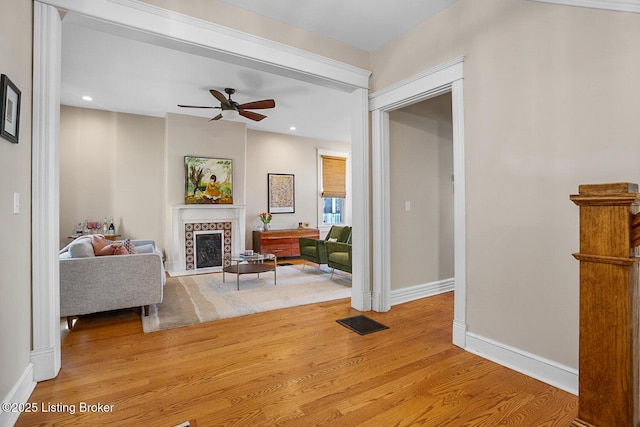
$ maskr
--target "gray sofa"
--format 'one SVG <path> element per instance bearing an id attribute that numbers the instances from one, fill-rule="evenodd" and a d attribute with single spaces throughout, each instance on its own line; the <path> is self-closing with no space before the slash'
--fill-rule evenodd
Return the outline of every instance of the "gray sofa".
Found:
<path id="1" fill-rule="evenodd" d="M 112 310 L 135 307 L 141 307 L 144 315 L 148 315 L 148 305 L 162 302 L 165 277 L 161 251 L 155 247 L 155 243 L 150 240 L 135 240 L 130 242 L 135 248 L 135 254 L 99 256 L 94 255 L 89 236 L 79 238 L 60 251 L 60 317 L 66 317 L 71 329 L 71 320 L 74 316 Z"/>

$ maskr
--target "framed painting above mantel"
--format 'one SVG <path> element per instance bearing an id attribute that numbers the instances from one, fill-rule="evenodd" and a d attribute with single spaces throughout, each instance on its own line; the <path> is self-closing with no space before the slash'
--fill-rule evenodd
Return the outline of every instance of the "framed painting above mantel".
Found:
<path id="1" fill-rule="evenodd" d="M 185 172 L 185 204 L 233 204 L 232 169 L 232 160 L 228 159 L 209 158 L 189 156 L 184 156 Z"/>

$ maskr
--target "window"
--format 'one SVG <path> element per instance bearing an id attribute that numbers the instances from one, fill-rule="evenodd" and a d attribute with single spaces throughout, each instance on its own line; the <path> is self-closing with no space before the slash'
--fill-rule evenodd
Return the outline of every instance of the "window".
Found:
<path id="1" fill-rule="evenodd" d="M 321 183 L 320 194 L 321 217 L 319 219 L 322 225 L 342 224 L 346 222 L 345 209 L 347 194 L 347 159 L 346 155 L 339 155 L 335 153 L 319 152 L 320 176 L 319 182 Z"/>
<path id="2" fill-rule="evenodd" d="M 329 198 L 323 197 L 322 200 L 323 212 L 323 216 L 322 218 L 323 224 L 331 225 L 336 224 L 342 224 L 343 222 L 342 212 L 343 208 L 344 200 L 343 198 Z"/>

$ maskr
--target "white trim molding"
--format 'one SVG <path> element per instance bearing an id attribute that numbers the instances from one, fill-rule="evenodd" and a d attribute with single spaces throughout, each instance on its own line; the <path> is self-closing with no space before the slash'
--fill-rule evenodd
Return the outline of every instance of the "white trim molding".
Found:
<path id="1" fill-rule="evenodd" d="M 7 395 L 3 397 L 2 402 L 4 403 L 19 404 L 24 404 L 28 402 L 28 400 L 36 385 L 33 375 L 33 364 L 29 363 L 25 370 L 17 382 Z M 21 412 L 17 410 L 13 411 L 0 410 L 0 426 L 12 426 L 16 423 Z"/>
<path id="2" fill-rule="evenodd" d="M 467 332 L 467 345 L 466 350 L 487 359 L 568 392 L 578 396 L 578 370 L 557 363 L 553 361 L 525 351 L 470 332 Z"/>
<path id="3" fill-rule="evenodd" d="M 92 28 L 149 43 L 273 73 L 348 92 L 356 88 L 368 88 L 371 72 L 342 62 L 200 19 L 135 0 L 95 0 L 80 2 L 76 0 L 38 0 L 74 14 L 74 19 L 83 21 Z"/>
<path id="4" fill-rule="evenodd" d="M 573 6 L 606 10 L 622 12 L 636 13 L 640 13 L 640 0 L 528 0 L 530 1 L 534 1 L 559 5 Z"/>
<path id="5" fill-rule="evenodd" d="M 442 280 L 418 285 L 411 286 L 406 288 L 397 289 L 391 292 L 391 304 L 392 306 L 436 295 L 447 292 L 454 291 L 455 282 L 453 278 L 452 278 Z"/>
<path id="6" fill-rule="evenodd" d="M 453 344 L 465 348 L 465 333 L 460 334 L 461 330 L 466 332 L 466 244 L 464 122 L 463 71 L 464 57 L 460 57 L 427 70 L 404 81 L 374 93 L 370 97 L 369 107 L 372 115 L 372 197 L 373 262 L 373 309 L 377 311 L 388 311 L 392 304 L 391 288 L 389 191 L 390 187 L 389 154 L 389 112 L 442 94 L 450 92 L 452 99 L 454 186 L 454 256 L 455 260 L 454 279 L 455 300 L 454 305 Z"/>
<path id="7" fill-rule="evenodd" d="M 35 380 L 39 381 L 55 377 L 61 367 L 60 332 L 59 323 L 59 261 L 58 257 L 59 241 L 59 128 L 61 50 L 61 19 L 56 8 L 35 1 L 34 6 L 33 124 L 32 143 L 32 324 L 33 349 L 31 355 Z"/>
<path id="8" fill-rule="evenodd" d="M 370 311 L 372 307 L 371 273 L 370 204 L 370 190 L 369 185 L 370 169 L 369 164 L 370 160 L 369 143 L 369 118 L 368 89 L 355 89 L 351 95 L 351 119 L 352 127 L 351 176 L 352 193 L 350 210 L 352 221 L 352 241 L 353 245 L 352 258 L 352 296 L 351 303 L 353 308 L 362 311 Z"/>

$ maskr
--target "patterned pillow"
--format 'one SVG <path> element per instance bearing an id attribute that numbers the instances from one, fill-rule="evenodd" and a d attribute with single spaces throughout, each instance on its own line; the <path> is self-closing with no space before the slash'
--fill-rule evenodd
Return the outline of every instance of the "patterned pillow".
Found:
<path id="1" fill-rule="evenodd" d="M 128 254 L 133 254 L 137 253 L 135 245 L 133 244 L 129 238 L 126 238 L 122 243 L 122 244 L 127 251 Z"/>
<path id="2" fill-rule="evenodd" d="M 120 243 L 110 243 L 101 248 L 100 250 L 95 252 L 96 256 L 119 255 L 123 255 L 128 254 L 125 247 Z"/>

